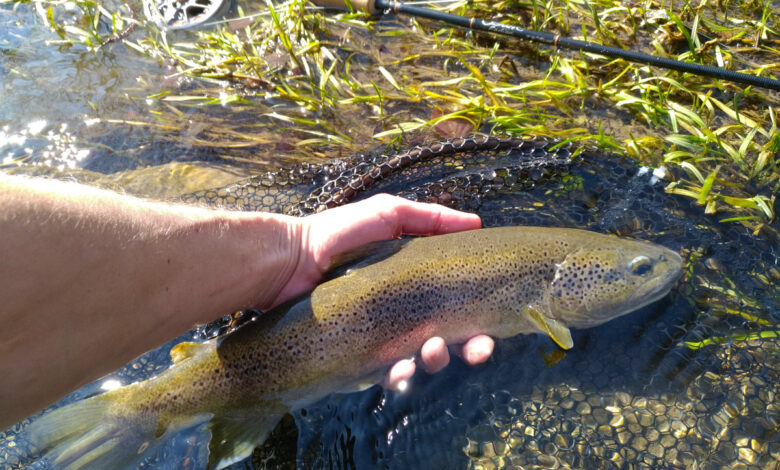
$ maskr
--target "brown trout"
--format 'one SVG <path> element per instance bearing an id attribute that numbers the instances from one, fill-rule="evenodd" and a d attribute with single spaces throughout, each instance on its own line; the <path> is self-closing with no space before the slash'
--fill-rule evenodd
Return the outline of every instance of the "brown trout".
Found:
<path id="1" fill-rule="evenodd" d="M 521 333 L 545 333 L 566 350 L 574 345 L 568 328 L 591 328 L 664 297 L 681 274 L 682 260 L 677 253 L 659 245 L 573 229 L 525 227 L 503 227 L 391 242 L 394 252 L 379 259 L 367 259 L 342 275 L 317 286 L 309 295 L 273 310 L 225 336 L 202 343 L 181 343 L 171 350 L 173 365 L 159 376 L 66 406 L 41 417 L 28 428 L 28 437 L 54 468 L 119 468 L 135 464 L 176 430 L 205 426 L 211 433 L 208 468 L 221 468 L 248 455 L 257 444 L 262 443 L 284 413 L 313 402 L 332 392 L 374 384 L 390 363 L 414 355 L 428 337 L 441 336 L 448 343 L 457 343 L 481 333 L 504 339 Z"/>

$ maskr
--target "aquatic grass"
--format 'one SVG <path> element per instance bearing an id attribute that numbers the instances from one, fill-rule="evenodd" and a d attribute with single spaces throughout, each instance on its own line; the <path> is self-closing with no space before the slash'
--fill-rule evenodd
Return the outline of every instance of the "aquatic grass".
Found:
<path id="1" fill-rule="evenodd" d="M 744 343 L 756 340 L 776 338 L 780 337 L 780 330 L 765 330 L 759 332 L 743 334 L 737 334 L 730 336 L 720 336 L 704 339 L 700 341 L 685 341 L 683 345 L 692 350 L 698 350 L 711 345 L 715 345 L 732 342 Z"/>
<path id="2" fill-rule="evenodd" d="M 115 40 L 140 22 L 133 11 L 125 4 L 118 3 L 114 4 L 87 0 L 81 0 L 74 2 L 63 0 L 48 0 L 44 2 L 31 1 L 41 21 L 52 29 L 59 37 L 58 43 L 66 45 L 74 45 L 79 44 L 93 50 L 99 49 L 109 42 Z M 16 2 L 5 0 L 1 0 L 0 4 L 11 4 Z"/>
<path id="3" fill-rule="evenodd" d="M 693 249 L 690 253 L 683 278 L 695 286 L 695 290 L 686 292 L 686 298 L 693 308 L 698 311 L 698 316 L 706 316 L 717 322 L 728 322 L 735 325 L 732 333 L 726 336 L 715 335 L 698 337 L 694 340 L 689 339 L 679 341 L 676 346 L 695 351 L 708 346 L 726 343 L 745 343 L 751 341 L 776 338 L 780 327 L 776 320 L 767 314 L 765 307 L 766 302 L 780 302 L 780 290 L 777 282 L 780 278 L 780 273 L 775 268 L 766 266 L 753 266 L 748 273 L 743 272 L 735 273 L 716 259 L 707 257 L 705 247 Z M 748 274 L 761 289 L 746 291 L 731 277 Z M 757 291 L 768 297 L 762 298 L 754 297 Z M 691 293 L 696 292 L 695 298 Z"/>
<path id="4" fill-rule="evenodd" d="M 251 149 L 254 142 L 268 143 L 268 136 L 280 131 L 301 156 L 322 146 L 361 150 L 377 141 L 390 144 L 422 134 L 435 134 L 435 126 L 449 119 L 463 119 L 478 129 L 500 132 L 532 132 L 595 143 L 651 166 L 666 165 L 673 173 L 668 192 L 693 200 L 724 221 L 757 226 L 774 218 L 774 195 L 780 187 L 778 176 L 777 97 L 759 90 L 587 54 L 558 53 L 548 46 L 466 32 L 421 20 L 387 17 L 375 19 L 360 12 L 328 12 L 299 0 L 243 6 L 248 12 L 262 11 L 237 29 L 230 21 L 215 29 L 175 36 L 144 23 L 145 34 L 123 41 L 134 50 L 175 63 L 174 77 L 188 77 L 187 90 L 148 94 L 154 110 L 149 121 L 170 122 L 174 128 L 194 113 L 217 114 L 224 131 L 211 130 L 214 144 Z M 675 4 L 653 0 L 634 5 L 612 0 L 559 0 L 518 2 L 475 0 L 431 6 L 459 14 L 494 18 L 503 22 L 699 62 L 775 76 L 780 73 L 777 15 L 768 2 Z M 87 35 L 72 33 L 73 39 L 88 45 Z M 98 24 L 111 16 L 100 10 Z M 44 5 L 57 5 L 49 0 L 32 0 Z M 95 13 L 86 21 L 95 26 Z"/>

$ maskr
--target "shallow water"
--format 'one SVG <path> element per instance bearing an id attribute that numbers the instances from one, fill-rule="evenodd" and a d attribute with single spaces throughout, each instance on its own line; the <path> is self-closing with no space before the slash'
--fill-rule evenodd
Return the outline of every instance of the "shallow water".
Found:
<path id="1" fill-rule="evenodd" d="M 176 122 L 159 118 L 160 113 L 171 110 L 165 102 L 149 97 L 172 91 L 182 92 L 189 84 L 169 62 L 161 58 L 144 56 L 121 43 L 113 43 L 92 51 L 79 44 L 69 44 L 47 27 L 32 4 L 0 5 L 0 157 L 0 168 L 16 172 L 77 179 L 96 184 L 113 184 L 99 176 L 177 162 L 199 162 L 199 167 L 224 160 L 247 175 L 247 162 L 239 163 L 209 143 L 209 136 L 203 135 L 220 115 L 240 116 L 233 110 L 217 106 L 202 110 L 196 106 L 177 108 L 175 116 Z M 83 14 L 70 3 L 54 7 L 62 24 L 78 26 Z M 154 177 L 145 186 L 128 184 L 131 192 L 159 196 Z M 155 25 L 142 23 L 137 28 L 136 37 L 155 34 Z M 121 188 L 133 178 L 143 182 L 147 176 L 141 173 L 124 178 L 117 184 Z M 186 40 L 188 32 L 181 32 L 171 37 Z M 106 8 L 117 8 L 118 3 L 104 2 Z M 179 188 L 177 195 L 197 187 Z M 157 174 L 164 175 L 169 168 L 162 166 Z M 140 11 L 140 3 L 133 6 Z"/>
<path id="2" fill-rule="evenodd" d="M 42 24 L 30 4 L 0 6 L 0 59 L 2 63 L 2 99 L 0 103 L 0 162 L 8 165 L 14 162 L 46 164 L 56 167 L 89 167 L 96 154 L 91 146 L 81 144 L 91 135 L 90 126 L 98 119 L 120 118 L 129 111 L 128 104 L 133 100 L 143 100 L 143 94 L 132 92 L 139 75 L 159 73 L 156 63 L 137 57 L 120 48 L 101 54 L 94 54 L 81 47 L 58 45 L 59 37 Z M 120 135 L 104 143 L 108 146 L 119 146 L 125 137 Z"/>
<path id="3" fill-rule="evenodd" d="M 543 179 L 533 184 L 503 184 L 502 170 L 517 163 L 515 156 L 477 154 L 431 161 L 400 172 L 360 196 L 381 190 L 419 197 L 431 195 L 433 182 L 448 189 L 452 205 L 480 213 L 486 226 L 517 224 L 570 226 L 645 238 L 680 250 L 690 261 L 690 271 L 666 299 L 601 327 L 574 333 L 575 348 L 563 354 L 546 337 L 523 336 L 499 343 L 496 353 L 487 364 L 469 369 L 457 360 L 443 372 L 432 376 L 417 374 L 404 395 L 373 388 L 363 393 L 333 396 L 294 414 L 296 426 L 288 420 L 251 459 L 272 468 L 484 468 L 528 466 L 590 468 L 618 468 L 626 464 L 656 468 L 720 467 L 771 468 L 780 458 L 779 349 L 779 312 L 777 222 L 756 237 L 740 225 L 721 224 L 688 201 L 666 194 L 652 175 L 614 157 L 592 154 L 567 177 Z M 225 165 L 227 150 L 215 150 L 200 140 L 211 119 L 229 119 L 229 111 L 190 109 L 181 135 L 149 125 L 130 125 L 165 107 L 158 101 L 147 102 L 148 95 L 167 89 L 169 70 L 164 61 L 138 56 L 119 44 L 93 54 L 77 46 L 61 47 L 55 33 L 40 26 L 29 4 L 0 8 L 0 80 L 0 162 L 7 168 L 79 178 L 127 189 L 140 180 L 133 192 L 166 196 L 229 183 L 247 172 L 291 162 L 279 141 L 262 145 L 280 151 L 258 163 Z M 175 341 L 111 375 L 126 383 L 153 375 L 169 365 L 168 350 Z M 0 436 L 0 467 L 22 465 L 23 443 L 16 444 L 13 430 Z M 183 454 L 199 458 L 185 438 L 162 450 L 163 468 L 177 468 Z M 98 392 L 98 382 L 67 396 L 64 404 Z M 157 189 L 179 179 L 190 180 L 168 193 Z M 122 179 L 122 171 L 147 168 L 150 177 L 135 172 Z M 203 338 L 204 330 L 179 339 Z M 101 174 L 118 175 L 109 183 Z M 234 468 L 254 466 L 245 461 Z M 359 141 L 362 150 L 372 145 Z"/>
<path id="4" fill-rule="evenodd" d="M 615 157 L 594 152 L 570 168 L 569 175 L 514 180 L 505 174 L 518 174 L 528 157 L 516 152 L 483 152 L 437 158 L 394 174 L 358 197 L 381 191 L 422 195 L 437 191 L 436 182 L 452 195 L 451 205 L 477 211 L 487 226 L 523 224 L 579 227 L 647 239 L 681 251 L 689 263 L 686 273 L 667 298 L 595 329 L 573 331 L 574 349 L 562 353 L 549 338 L 534 334 L 501 341 L 493 358 L 485 365 L 468 368 L 458 360 L 438 375 L 417 374 L 406 393 L 387 392 L 376 386 L 362 393 L 335 395 L 294 413 L 295 424 L 287 419 L 251 459 L 233 468 L 441 468 L 483 468 L 562 465 L 577 468 L 619 468 L 625 464 L 653 468 L 731 467 L 770 468 L 778 454 L 780 347 L 777 278 L 760 277 L 777 269 L 779 252 L 776 238 L 754 236 L 741 226 L 717 224 L 698 207 L 666 193 L 651 172 Z M 204 432 L 177 435 L 150 463 L 174 469 L 184 454 L 194 463 L 203 460 Z M 169 364 L 167 349 L 187 335 L 110 376 L 125 383 L 153 375 Z M 65 399 L 66 403 L 95 392 L 97 383 Z M 449 185 L 457 179 L 472 189 L 460 193 Z M 203 330 L 195 333 L 198 339 L 209 333 Z"/>

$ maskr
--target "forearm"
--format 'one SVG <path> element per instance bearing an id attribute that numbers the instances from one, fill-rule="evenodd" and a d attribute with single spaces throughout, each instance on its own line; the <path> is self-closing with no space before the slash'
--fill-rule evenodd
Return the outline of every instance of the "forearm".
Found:
<path id="1" fill-rule="evenodd" d="M 236 310 L 271 303 L 296 268 L 302 225 L 282 216 L 252 213 L 244 214 L 148 202 L 74 184 L 0 177 L 0 261 L 0 299 L 3 305 L 0 316 L 0 428 L 38 409 L 71 390 L 117 368 L 142 353 L 165 342 L 196 325 Z"/>

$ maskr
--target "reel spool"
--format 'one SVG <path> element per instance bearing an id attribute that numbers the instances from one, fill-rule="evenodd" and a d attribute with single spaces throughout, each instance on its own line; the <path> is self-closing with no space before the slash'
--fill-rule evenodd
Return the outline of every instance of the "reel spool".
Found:
<path id="1" fill-rule="evenodd" d="M 232 9 L 234 5 L 234 0 L 145 0 L 143 4 L 144 12 L 147 18 L 163 28 L 174 30 L 179 29 L 191 29 L 203 26 L 212 21 L 224 18 Z"/>

